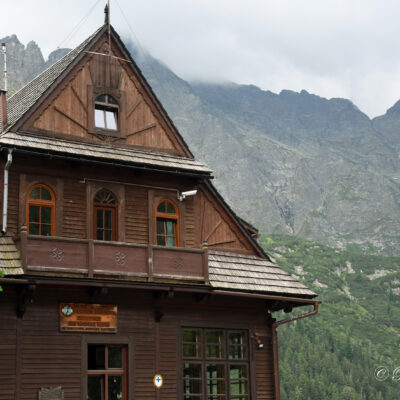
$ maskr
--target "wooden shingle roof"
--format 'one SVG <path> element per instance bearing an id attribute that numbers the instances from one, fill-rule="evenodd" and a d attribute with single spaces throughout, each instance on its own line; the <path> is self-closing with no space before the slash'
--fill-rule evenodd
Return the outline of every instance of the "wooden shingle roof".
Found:
<path id="1" fill-rule="evenodd" d="M 0 136 L 0 146 L 25 149 L 36 150 L 43 152 L 59 153 L 82 158 L 94 158 L 98 160 L 111 160 L 116 162 L 142 165 L 150 167 L 156 167 L 168 170 L 175 170 L 200 174 L 211 174 L 212 170 L 200 162 L 194 159 L 181 156 L 176 156 L 165 153 L 160 153 L 146 150 L 146 151 L 130 147 L 107 146 L 103 144 L 88 143 L 47 137 L 46 136 L 23 133 L 6 132 Z"/>
<path id="2" fill-rule="evenodd" d="M 306 296 L 313 297 L 317 295 L 293 277 L 270 261 L 256 256 L 227 252 L 210 250 L 208 255 L 209 259 L 209 275 L 210 283 L 213 288 L 250 292 L 267 293 L 272 294 Z"/>
<path id="3" fill-rule="evenodd" d="M 4 236 L 0 238 L 0 270 L 6 275 L 22 275 L 23 271 L 19 252 L 14 243 L 11 237 Z"/>

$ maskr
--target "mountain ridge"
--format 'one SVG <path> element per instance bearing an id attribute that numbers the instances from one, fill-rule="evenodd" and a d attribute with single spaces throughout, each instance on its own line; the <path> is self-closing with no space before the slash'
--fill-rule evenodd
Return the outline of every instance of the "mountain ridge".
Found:
<path id="1" fill-rule="evenodd" d="M 172 119 L 196 156 L 215 170 L 215 185 L 236 211 L 263 232 L 298 235 L 344 249 L 349 245 L 354 250 L 392 254 L 398 254 L 400 250 L 400 167 L 398 134 L 400 127 L 400 100 L 383 115 L 371 119 L 348 99 L 336 98 L 327 99 L 303 90 L 299 92 L 284 89 L 278 94 L 250 85 L 187 82 L 179 77 L 164 64 L 138 48 L 128 38 L 125 43 Z M 39 58 L 31 64 L 46 67 L 34 51 L 31 56 Z M 51 55 L 54 62 L 62 52 Z M 24 57 L 20 49 L 16 61 Z M 20 78 L 14 85 L 22 83 Z"/>

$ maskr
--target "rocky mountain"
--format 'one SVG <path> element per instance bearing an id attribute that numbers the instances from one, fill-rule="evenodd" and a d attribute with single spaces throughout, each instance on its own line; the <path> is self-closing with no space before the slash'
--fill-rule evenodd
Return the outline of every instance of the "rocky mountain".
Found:
<path id="1" fill-rule="evenodd" d="M 60 58 L 66 54 L 71 49 L 58 49 L 54 51 L 49 55 L 48 60 L 45 60 L 39 47 L 34 41 L 30 41 L 26 46 L 21 43 L 15 34 L 0 39 L 0 43 L 6 43 L 7 53 L 8 86 L 10 95 L 27 83 L 44 70 L 50 66 Z M 1 55 L 0 82 L 0 86 L 2 89 L 4 84 L 3 65 L 3 58 Z"/>
<path id="2" fill-rule="evenodd" d="M 277 94 L 250 85 L 189 83 L 179 78 L 165 66 L 148 55 L 139 54 L 131 44 L 131 50 L 167 110 L 197 156 L 202 159 L 215 170 L 216 184 L 238 213 L 265 232 L 293 234 L 322 241 L 330 245 L 354 250 L 398 254 L 400 249 L 400 141 L 400 101 L 384 116 L 371 120 L 347 99 L 325 99 L 304 91 L 297 93 L 287 90 Z"/>
<path id="3" fill-rule="evenodd" d="M 250 85 L 189 83 L 180 78 L 164 65 L 147 54 L 138 51 L 133 43 L 125 40 L 135 59 L 195 155 L 215 170 L 215 184 L 238 214 L 257 226 L 262 232 L 294 234 L 321 241 L 330 245 L 354 250 L 398 254 L 400 249 L 400 129 L 400 101 L 383 116 L 371 120 L 347 99 L 326 99 L 303 91 L 299 93 L 285 90 L 277 94 Z M 25 48 L 14 35 L 7 38 L 12 44 L 8 49 L 11 87 L 15 90 L 47 66 L 36 44 L 31 41 Z M 53 62 L 66 51 L 62 48 L 51 55 L 47 63 Z"/>

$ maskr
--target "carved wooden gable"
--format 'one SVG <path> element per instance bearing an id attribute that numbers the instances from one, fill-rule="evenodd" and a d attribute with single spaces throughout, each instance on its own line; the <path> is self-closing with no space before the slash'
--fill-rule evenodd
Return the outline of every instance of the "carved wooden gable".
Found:
<path id="1" fill-rule="evenodd" d="M 48 96 L 46 100 L 28 120 L 22 128 L 26 131 L 98 143 L 112 143 L 118 146 L 136 146 L 169 153 L 188 156 L 190 154 L 184 143 L 142 78 L 136 74 L 132 64 L 122 52 L 115 41 L 112 42 L 112 56 L 108 55 L 108 44 L 104 35 L 95 46 L 88 51 L 79 63 Z"/>

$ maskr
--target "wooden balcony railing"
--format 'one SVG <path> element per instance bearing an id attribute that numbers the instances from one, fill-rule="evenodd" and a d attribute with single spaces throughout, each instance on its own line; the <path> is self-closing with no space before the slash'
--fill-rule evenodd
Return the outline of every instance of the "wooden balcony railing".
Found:
<path id="1" fill-rule="evenodd" d="M 25 273 L 45 272 L 54 274 L 77 275 L 94 278 L 142 279 L 148 281 L 169 280 L 209 282 L 208 277 L 208 262 L 207 249 L 175 248 L 159 246 L 135 244 L 122 242 L 110 242 L 87 239 L 80 239 L 61 237 L 46 237 L 27 234 L 26 230 L 22 230 L 18 244 L 20 248 L 22 262 Z"/>

